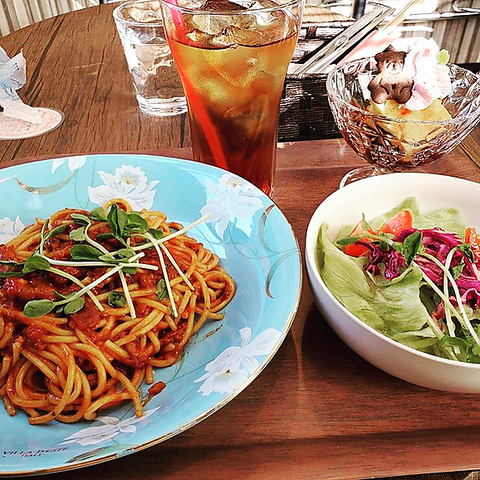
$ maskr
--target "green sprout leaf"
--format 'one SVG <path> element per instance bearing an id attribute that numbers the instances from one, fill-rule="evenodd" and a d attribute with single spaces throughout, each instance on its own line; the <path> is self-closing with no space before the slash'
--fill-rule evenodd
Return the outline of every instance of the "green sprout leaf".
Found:
<path id="1" fill-rule="evenodd" d="M 407 266 L 410 266 L 413 261 L 415 257 L 420 251 L 422 247 L 422 233 L 417 230 L 411 234 L 407 237 L 405 239 L 403 243 L 403 254 Z"/>
<path id="2" fill-rule="evenodd" d="M 2 272 L 0 272 L 0 278 L 17 277 L 21 277 L 28 273 L 40 270 L 48 271 L 51 267 L 49 261 L 44 257 L 37 254 L 34 254 L 29 257 L 23 262 L 19 263 L 7 261 L 0 262 L 0 264 L 10 266 L 14 268 L 18 268 L 22 267 L 22 270 L 13 270 Z"/>
<path id="3" fill-rule="evenodd" d="M 85 302 L 83 297 L 78 297 L 66 304 L 63 310 L 64 310 L 64 314 L 69 315 L 76 313 L 81 310 L 84 306 Z"/>
<path id="4" fill-rule="evenodd" d="M 22 271 L 7 271 L 3 272 L 0 272 L 0 278 L 18 277 L 22 277 L 24 274 L 24 272 Z"/>
<path id="5" fill-rule="evenodd" d="M 77 244 L 72 246 L 70 250 L 70 255 L 73 260 L 80 261 L 94 261 L 99 259 L 103 254 L 101 251 L 89 245 Z"/>
<path id="6" fill-rule="evenodd" d="M 112 233 L 106 232 L 108 233 L 101 233 L 96 236 L 97 241 L 104 241 L 111 240 L 116 238 Z"/>
<path id="7" fill-rule="evenodd" d="M 148 231 L 148 224 L 146 220 L 137 212 L 131 212 L 128 216 L 128 218 L 126 226 L 126 230 L 130 233 L 139 234 L 144 233 Z"/>
<path id="8" fill-rule="evenodd" d="M 82 226 L 72 231 L 71 231 L 69 235 L 69 238 L 77 242 L 82 242 L 86 240 L 85 227 L 86 226 Z"/>
<path id="9" fill-rule="evenodd" d="M 24 308 L 23 313 L 26 317 L 31 318 L 35 318 L 40 317 L 46 315 L 51 312 L 54 308 L 56 304 L 52 301 L 47 299 L 41 299 L 39 300 L 34 300 L 27 302 Z"/>
<path id="10" fill-rule="evenodd" d="M 115 254 L 119 257 L 124 259 L 128 259 L 132 258 L 135 254 L 135 252 L 132 248 L 128 247 L 127 248 L 123 248 L 115 252 Z"/>
<path id="11" fill-rule="evenodd" d="M 464 254 L 466 258 L 470 260 L 470 262 L 475 263 L 475 256 L 472 249 L 471 245 L 468 243 L 463 243 L 457 246 L 457 248 Z"/>
<path id="12" fill-rule="evenodd" d="M 155 240 L 159 240 L 163 238 L 164 237 L 164 233 L 163 230 L 159 229 L 149 229 L 148 232 L 153 236 Z"/>
<path id="13" fill-rule="evenodd" d="M 119 291 L 111 291 L 108 296 L 107 302 L 110 307 L 115 308 L 121 308 L 125 306 L 126 302 L 126 301 L 125 297 L 123 293 Z"/>
<path id="14" fill-rule="evenodd" d="M 100 260 L 109 263 L 116 264 L 127 261 L 135 255 L 135 251 L 131 247 L 126 247 L 114 252 L 108 254 L 104 254 L 97 258 Z"/>
<path id="15" fill-rule="evenodd" d="M 459 278 L 463 272 L 463 270 L 465 266 L 465 262 L 463 258 L 462 259 L 457 265 L 456 265 L 450 268 L 450 272 L 455 280 Z"/>
<path id="16" fill-rule="evenodd" d="M 86 226 L 91 224 L 91 223 L 90 219 L 86 216 L 82 214 L 77 213 L 73 213 L 72 212 L 71 217 L 77 225 L 82 226 Z"/>
<path id="17" fill-rule="evenodd" d="M 107 222 L 108 221 L 107 214 L 104 208 L 100 207 L 97 207 L 91 211 L 90 214 L 90 219 L 97 221 L 103 222 Z"/>
<path id="18" fill-rule="evenodd" d="M 155 292 L 158 300 L 161 301 L 167 298 L 168 294 L 166 283 L 164 279 L 160 279 L 157 283 Z"/>
<path id="19" fill-rule="evenodd" d="M 128 274 L 133 275 L 136 273 L 137 269 L 136 267 L 123 267 L 122 270 L 124 274 Z"/>
<path id="20" fill-rule="evenodd" d="M 43 242 L 45 242 L 58 235 L 64 232 L 66 228 L 66 225 L 60 225 L 50 230 L 45 237 L 44 236 Z"/>
<path id="21" fill-rule="evenodd" d="M 20 277 L 24 275 L 24 272 L 21 270 L 9 270 L 5 271 L 0 271 L 0 278 L 16 277 Z M 4 260 L 0 260 L 0 265 L 10 267 L 12 268 L 23 269 L 24 265 L 24 262 L 20 262 L 20 263 L 12 261 Z"/>
<path id="22" fill-rule="evenodd" d="M 124 210 L 120 208 L 115 204 L 113 204 L 107 216 L 109 224 L 113 234 L 121 243 L 125 243 L 123 237 L 125 233 L 125 229 L 128 222 L 128 214 Z"/>
<path id="23" fill-rule="evenodd" d="M 34 254 L 27 258 L 24 263 L 23 270 L 23 274 L 39 270 L 43 270 L 48 271 L 51 266 L 46 258 L 39 255 Z"/>

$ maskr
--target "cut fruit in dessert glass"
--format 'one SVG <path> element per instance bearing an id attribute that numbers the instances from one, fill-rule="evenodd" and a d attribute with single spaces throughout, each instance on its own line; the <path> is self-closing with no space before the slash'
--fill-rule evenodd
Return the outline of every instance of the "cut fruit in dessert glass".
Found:
<path id="1" fill-rule="evenodd" d="M 327 90 L 329 102 L 335 121 L 345 140 L 358 155 L 372 165 L 349 171 L 340 182 L 340 187 L 357 180 L 378 174 L 403 171 L 430 163 L 453 150 L 471 131 L 480 119 L 480 77 L 467 70 L 452 64 L 448 64 L 451 87 L 450 91 L 444 98 L 434 100 L 426 109 L 410 111 L 393 100 L 387 100 L 381 104 L 373 103 L 368 86 L 380 71 L 374 58 L 366 58 L 346 63 L 333 69 L 327 77 Z"/>

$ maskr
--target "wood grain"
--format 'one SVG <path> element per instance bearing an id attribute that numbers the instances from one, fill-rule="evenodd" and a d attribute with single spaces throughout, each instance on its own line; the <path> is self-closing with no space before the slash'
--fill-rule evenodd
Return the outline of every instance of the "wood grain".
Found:
<path id="1" fill-rule="evenodd" d="M 106 152 L 136 151 L 149 149 L 190 146 L 190 140 L 187 115 L 165 118 L 150 117 L 139 111 L 132 82 L 128 71 L 121 44 L 113 22 L 112 12 L 115 4 L 89 8 L 52 18 L 27 27 L 1 39 L 0 43 L 10 57 L 22 49 L 27 63 L 27 83 L 19 92 L 22 99 L 31 106 L 57 109 L 64 113 L 65 119 L 61 126 L 48 134 L 24 140 L 1 141 L 0 165 L 4 159 L 37 157 L 54 154 L 58 155 Z"/>
<path id="2" fill-rule="evenodd" d="M 369 364 L 344 345 L 328 326 L 316 307 L 305 275 L 301 300 L 294 324 L 282 347 L 258 379 L 233 401 L 203 422 L 166 442 L 115 461 L 68 473 L 70 480 L 84 479 L 85 475 L 100 479 L 235 479 L 239 478 L 256 480 L 397 478 L 407 475 L 410 480 L 462 480 L 470 470 L 480 469 L 480 396 L 444 393 L 414 386 L 390 376 Z M 185 115 L 168 119 L 155 119 L 139 113 L 120 45 L 111 18 L 112 5 L 103 5 L 43 21 L 5 37 L 0 42 L 11 56 L 24 48 L 28 69 L 28 83 L 21 93 L 28 103 L 37 106 L 57 108 L 65 113 L 65 121 L 57 130 L 37 138 L 19 141 L 0 141 L 0 166 L 41 158 L 82 153 L 115 152 L 139 152 L 191 158 L 189 132 Z M 292 225 L 302 251 L 309 219 L 318 205 L 338 188 L 339 181 L 346 172 L 363 163 L 341 139 L 279 144 L 274 199 Z M 461 147 L 423 170 L 480 181 L 477 142 L 479 128 Z M 40 479 L 65 478 L 65 473 L 36 477 Z"/>

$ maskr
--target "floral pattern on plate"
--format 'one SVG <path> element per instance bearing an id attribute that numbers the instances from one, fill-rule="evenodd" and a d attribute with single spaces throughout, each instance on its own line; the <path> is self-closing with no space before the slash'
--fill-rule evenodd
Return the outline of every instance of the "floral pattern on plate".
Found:
<path id="1" fill-rule="evenodd" d="M 240 220 L 252 219 L 253 215 L 262 208 L 262 192 L 251 184 L 241 178 L 231 174 L 224 174 L 219 178 L 218 183 L 207 181 L 206 186 L 207 191 L 212 195 L 208 200 L 206 204 L 201 210 L 202 214 L 210 213 L 211 215 L 206 222 L 215 224 L 215 229 L 218 236 L 223 239 L 225 230 L 229 222 Z"/>
<path id="2" fill-rule="evenodd" d="M 238 292 L 225 310 L 224 319 L 204 326 L 190 342 L 184 354 L 174 366 L 155 370 L 155 381 L 165 381 L 166 389 L 149 401 L 144 418 L 136 418 L 131 403 L 105 411 L 95 420 L 71 425 L 54 422 L 44 428 L 31 426 L 22 412 L 11 418 L 0 408 L 0 474 L 21 475 L 43 471 L 54 472 L 89 465 L 134 452 L 165 440 L 202 420 L 229 402 L 257 377 L 274 355 L 288 332 L 298 305 L 302 279 L 300 252 L 290 225 L 276 205 L 258 189 L 238 176 L 210 166 L 190 161 L 143 155 L 89 155 L 42 161 L 3 169 L 0 193 L 0 242 L 6 242 L 38 217 L 46 217 L 63 207 L 91 210 L 113 198 L 125 198 L 135 211 L 144 208 L 164 211 L 169 219 L 188 225 L 209 211 L 210 217 L 188 233 L 219 255 L 222 264 L 236 282 Z M 142 399 L 148 397 L 147 386 L 141 386 Z"/>

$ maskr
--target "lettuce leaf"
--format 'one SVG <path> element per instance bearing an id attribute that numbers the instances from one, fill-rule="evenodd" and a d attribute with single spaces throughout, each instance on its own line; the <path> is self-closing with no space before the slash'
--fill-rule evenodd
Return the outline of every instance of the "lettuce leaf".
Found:
<path id="1" fill-rule="evenodd" d="M 327 225 L 322 225 L 318 239 L 318 264 L 320 273 L 327 287 L 342 305 L 361 320 L 379 332 L 392 338 L 396 336 L 400 343 L 420 345 L 423 350 L 438 341 L 428 325 L 428 313 L 419 298 L 419 286 L 422 275 L 418 267 L 409 268 L 400 276 L 391 282 L 379 284 L 366 276 L 363 270 L 363 259 L 347 256 L 327 238 Z"/>
<path id="2" fill-rule="evenodd" d="M 363 269 L 365 258 L 356 258 L 346 255 L 329 240 L 327 235 L 328 225 L 323 224 L 320 229 L 317 246 L 317 259 L 319 271 L 328 289 L 346 309 L 375 330 L 401 343 L 425 352 L 439 354 L 438 341 L 428 322 L 429 314 L 420 298 L 420 285 L 423 275 L 415 264 L 391 282 L 383 282 L 365 274 Z M 426 216 L 420 215 L 417 198 L 411 197 L 389 211 L 368 222 L 373 229 L 378 229 L 389 219 L 404 208 L 412 211 L 414 228 L 431 228 L 440 227 L 463 236 L 466 226 L 456 209 L 442 209 Z M 339 232 L 338 239 L 347 236 L 352 230 L 354 226 L 346 226 Z"/>
<path id="3" fill-rule="evenodd" d="M 439 227 L 448 232 L 456 233 L 463 238 L 465 233 L 466 223 L 458 211 L 453 208 L 447 208 L 438 210 L 426 215 L 421 215 L 419 209 L 418 200 L 414 197 L 409 197 L 399 205 L 371 220 L 367 219 L 368 223 L 374 230 L 378 230 L 389 219 L 402 210 L 411 210 L 413 221 L 413 227 L 420 229 L 431 229 Z M 348 236 L 355 226 L 347 225 L 340 230 L 337 238 L 342 238 Z"/>

